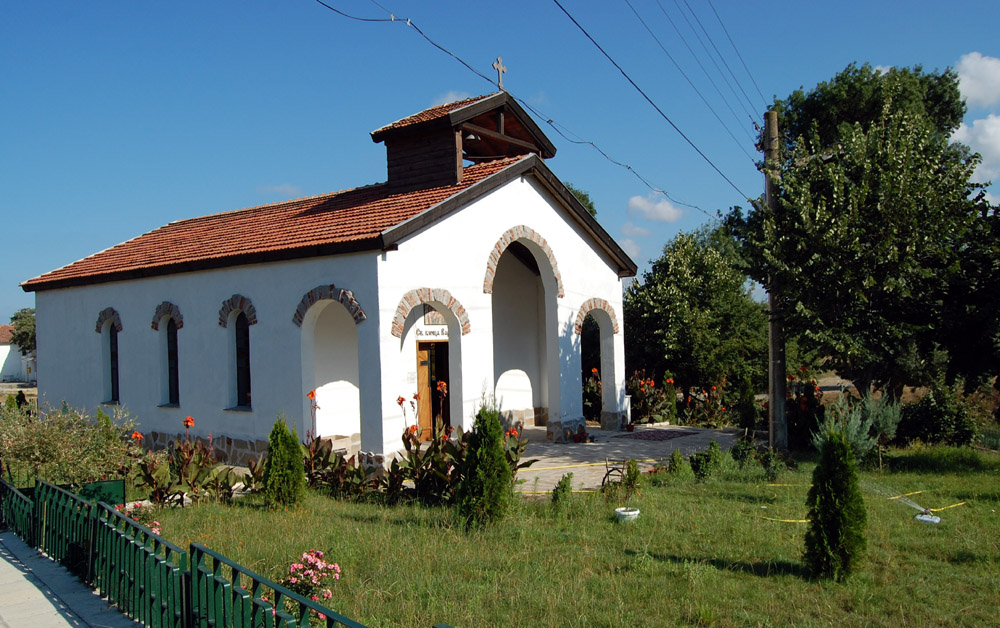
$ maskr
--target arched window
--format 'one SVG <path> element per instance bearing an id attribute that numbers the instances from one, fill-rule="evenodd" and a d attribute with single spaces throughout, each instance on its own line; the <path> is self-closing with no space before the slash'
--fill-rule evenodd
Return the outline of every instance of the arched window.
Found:
<path id="1" fill-rule="evenodd" d="M 236 407 L 251 407 L 250 341 L 249 332 L 249 324 L 246 314 L 241 311 L 235 319 L 235 342 L 236 352 L 235 356 L 236 396 Z"/>
<path id="2" fill-rule="evenodd" d="M 167 323 L 166 332 L 167 375 L 168 403 L 172 405 L 179 404 L 178 350 L 177 335 L 177 325 L 174 319 L 170 318 Z"/>
<path id="3" fill-rule="evenodd" d="M 109 403 L 119 403 L 119 366 L 118 343 L 118 329 L 113 323 L 108 326 L 109 357 L 108 364 L 109 371 L 110 392 Z"/>

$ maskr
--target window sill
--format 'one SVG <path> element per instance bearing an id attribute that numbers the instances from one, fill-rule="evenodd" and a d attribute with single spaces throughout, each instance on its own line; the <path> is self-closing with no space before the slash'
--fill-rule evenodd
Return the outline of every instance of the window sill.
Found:
<path id="1" fill-rule="evenodd" d="M 224 411 L 231 412 L 252 412 L 252 406 L 235 406 L 233 407 L 225 408 Z"/>
<path id="2" fill-rule="evenodd" d="M 99 405 L 108 406 L 116 406 L 120 405 L 120 401 L 104 401 Z"/>
<path id="3" fill-rule="evenodd" d="M 161 404 L 156 407 L 160 408 L 180 408 L 180 404 L 178 403 L 168 403 L 166 404 Z"/>

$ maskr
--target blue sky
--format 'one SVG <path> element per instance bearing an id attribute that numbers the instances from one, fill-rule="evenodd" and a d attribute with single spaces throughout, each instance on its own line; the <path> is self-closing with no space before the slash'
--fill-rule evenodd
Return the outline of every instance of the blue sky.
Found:
<path id="1" fill-rule="evenodd" d="M 424 40 L 403 21 L 368 23 L 343 18 L 312 0 L 234 2 L 56 2 L 4 3 L 0 10 L 0 204 L 5 236 L 0 255 L 0 322 L 35 300 L 17 284 L 175 220 L 384 181 L 385 148 L 370 141 L 370 130 L 448 99 L 493 92 L 496 88 Z M 738 193 L 650 106 L 551 0 L 494 3 L 453 0 L 379 0 L 380 5 L 417 25 L 427 35 L 490 77 L 496 56 L 508 67 L 504 87 L 546 116 L 538 121 L 559 149 L 549 165 L 560 178 L 588 191 L 597 205 L 599 222 L 631 253 L 642 271 L 678 231 L 694 229 L 714 214 L 760 193 L 763 181 L 754 166 L 750 114 L 759 119 L 772 98 L 832 77 L 852 61 L 888 66 L 959 67 L 970 110 L 959 137 L 986 157 L 979 176 L 1000 180 L 1000 46 L 996 37 L 1000 2 L 747 2 L 726 0 L 628 0 L 728 127 L 723 127 L 638 20 L 626 0 L 560 2 L 622 66 L 659 107 L 738 188 Z M 732 95 L 686 21 L 698 27 L 698 20 L 735 75 L 749 99 Z M 698 206 L 702 211 L 668 201 L 591 148 L 566 142 L 545 121 L 549 119 L 627 164 L 674 200 Z M 327 0 L 330 5 L 357 16 L 384 18 L 389 14 L 370 0 Z M 713 10 L 713 5 L 757 84 L 751 81 Z M 697 55 L 691 54 L 666 16 L 673 20 Z M 697 60 L 712 74 L 719 91 L 704 76 Z"/>

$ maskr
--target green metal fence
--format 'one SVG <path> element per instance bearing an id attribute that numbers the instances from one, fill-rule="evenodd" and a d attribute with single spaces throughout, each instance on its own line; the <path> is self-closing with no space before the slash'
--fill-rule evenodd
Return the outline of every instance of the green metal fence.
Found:
<path id="1" fill-rule="evenodd" d="M 87 501 L 63 489 L 44 481 L 36 480 L 34 493 L 35 531 L 35 546 L 47 554 L 51 559 L 60 563 L 89 584 L 92 580 L 91 567 L 91 554 L 93 534 L 92 511 L 95 507 L 93 503 Z"/>
<path id="2" fill-rule="evenodd" d="M 366 627 L 255 573 L 200 544 L 192 543 L 186 552 L 102 502 L 93 503 L 49 483 L 37 479 L 32 496 L 27 496 L 8 483 L 0 480 L 0 526 L 6 525 L 26 543 L 43 551 L 78 575 L 128 616 L 152 628 L 307 628 L 316 620 L 328 627 L 362 628 Z"/>
<path id="3" fill-rule="evenodd" d="M 191 609 L 195 628 L 222 626 L 237 628 L 252 628 L 263 626 L 278 628 L 309 627 L 311 616 L 319 619 L 328 627 L 367 628 L 361 624 L 342 616 L 275 583 L 236 563 L 198 543 L 192 543 L 190 547 L 191 565 Z"/>
<path id="4" fill-rule="evenodd" d="M 133 619 L 153 628 L 184 628 L 186 624 L 188 562 L 186 552 L 104 503 L 99 503 L 96 510 L 93 548 L 94 586 L 102 595 Z"/>
<path id="5" fill-rule="evenodd" d="M 30 545 L 34 545 L 34 504 L 33 500 L 19 491 L 12 485 L 0 479 L 0 525 L 8 526 L 16 535 Z"/>

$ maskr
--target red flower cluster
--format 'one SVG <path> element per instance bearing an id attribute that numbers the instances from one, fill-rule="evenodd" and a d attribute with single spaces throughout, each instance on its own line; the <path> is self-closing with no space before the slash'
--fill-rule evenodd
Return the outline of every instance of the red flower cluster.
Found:
<path id="1" fill-rule="evenodd" d="M 438 392 L 444 395 L 447 395 L 447 383 L 444 381 L 439 381 L 437 384 L 437 388 Z"/>
<path id="2" fill-rule="evenodd" d="M 139 432 L 137 431 L 133 431 L 131 435 L 132 439 L 138 442 L 142 440 L 143 439 L 143 435 Z"/>
<path id="3" fill-rule="evenodd" d="M 408 429 L 410 434 L 416 434 L 418 427 L 417 425 L 411 425 Z"/>
<path id="4" fill-rule="evenodd" d="M 193 427 L 195 423 L 193 417 L 189 416 L 187 416 L 183 421 L 183 425 L 187 428 Z"/>
<path id="5" fill-rule="evenodd" d="M 315 390 L 315 389 L 307 393 L 307 398 L 312 401 L 314 401 L 316 397 Z"/>
<path id="6" fill-rule="evenodd" d="M 404 397 L 400 396 L 398 396 L 396 401 L 399 406 L 402 406 L 405 401 L 406 401 Z"/>
<path id="7" fill-rule="evenodd" d="M 516 428 L 512 428 L 506 432 L 506 436 L 516 438 L 514 439 L 518 438 L 519 434 Z"/>

